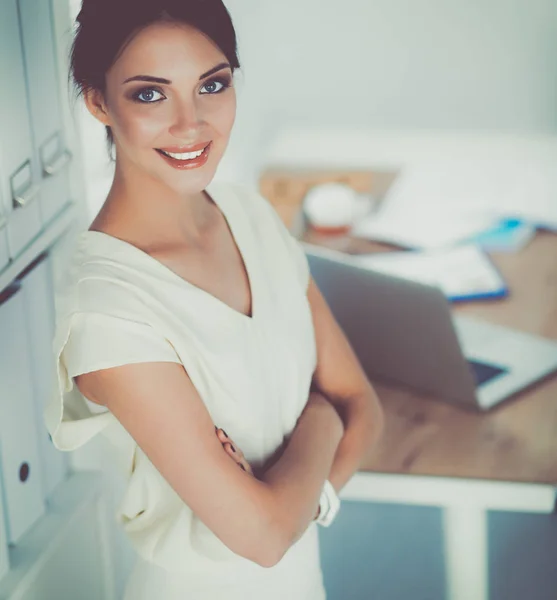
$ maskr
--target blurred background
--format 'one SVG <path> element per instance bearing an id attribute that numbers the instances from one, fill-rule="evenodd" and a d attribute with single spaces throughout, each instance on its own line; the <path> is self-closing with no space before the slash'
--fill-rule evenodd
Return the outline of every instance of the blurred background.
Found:
<path id="1" fill-rule="evenodd" d="M 279 211 L 295 235 L 353 254 L 359 246 L 350 235 L 313 227 L 302 202 L 313 185 L 330 182 L 345 184 L 360 197 L 386 206 L 381 231 L 371 218 L 359 238 L 401 249 L 429 249 L 490 233 L 485 251 L 502 251 L 497 267 L 518 297 L 531 299 L 511 311 L 493 304 L 470 304 L 471 311 L 557 340 L 557 298 L 552 260 L 557 222 L 557 3 L 553 0 L 288 0 L 226 0 L 238 35 L 241 70 L 237 73 L 238 115 L 230 144 L 215 179 L 245 183 L 261 190 Z M 103 203 L 112 178 L 103 129 L 78 101 L 74 106 L 67 84 L 67 58 L 72 25 L 81 3 L 74 0 L 0 0 L 0 75 L 8 89 L 20 68 L 28 89 L 14 87 L 0 104 L 0 207 L 4 203 L 6 242 L 0 236 L 0 489 L 0 599 L 119 599 L 134 557 L 132 548 L 114 524 L 112 515 L 124 488 L 117 472 L 111 468 L 110 448 L 98 439 L 66 458 L 44 446 L 48 442 L 38 416 L 53 373 L 36 373 L 48 351 L 55 309 L 49 299 L 63 270 L 73 231 L 87 227 Z M 455 413 L 442 405 L 391 402 L 386 435 L 392 436 L 370 463 L 378 475 L 365 490 L 354 488 L 332 528 L 320 531 L 325 579 L 330 600 L 556 600 L 557 522 L 553 513 L 557 460 L 552 444 L 557 424 L 557 388 L 553 384 L 532 399 L 535 414 L 517 403 L 493 417 Z M 54 153 L 54 164 L 65 172 L 65 198 L 49 213 L 44 202 L 31 230 L 8 201 L 17 186 L 8 178 L 12 146 L 21 136 L 13 118 L 18 96 L 27 98 L 29 113 L 42 91 L 44 71 L 54 77 L 63 142 Z M 404 227 L 409 204 L 431 225 L 439 218 L 446 237 L 436 245 L 429 236 L 411 237 Z M 54 69 L 42 71 L 40 52 L 33 68 L 26 45 L 46 30 Z M 538 260 L 545 263 L 538 287 L 520 287 L 523 274 L 534 270 Z M 1 38 L 17 32 L 20 21 L 22 59 L 16 47 L 2 48 Z M 428 439 L 436 447 L 436 460 L 419 459 Z M 453 447 L 462 460 L 460 472 L 443 449 Z M 13 410 L 13 397 L 29 399 L 28 410 Z M 32 114 L 31 129 L 36 140 L 38 116 Z M 347 216 L 332 206 L 333 221 Z M 29 232 L 25 245 L 13 242 Z M 481 285 L 493 285 L 491 272 Z M 434 283 L 445 284 L 446 271 Z M 71 214 L 63 207 L 71 197 Z M 28 376 L 13 378 L 25 368 Z"/>
<path id="2" fill-rule="evenodd" d="M 241 72 L 237 73 L 238 116 L 226 159 L 222 161 L 219 178 L 256 182 L 268 148 L 278 133 L 291 127 L 349 128 L 353 130 L 444 130 L 545 134 L 556 131 L 557 77 L 555 63 L 557 52 L 557 6 L 550 0 L 499 0 L 462 2 L 455 0 L 347 1 L 342 3 L 286 0 L 280 3 L 250 0 L 230 0 L 225 3 L 232 16 L 238 37 Z M 97 150 L 103 162 L 102 129 L 84 117 L 82 126 L 87 127 L 87 151 Z M 341 150 L 330 148 L 331 155 Z"/>

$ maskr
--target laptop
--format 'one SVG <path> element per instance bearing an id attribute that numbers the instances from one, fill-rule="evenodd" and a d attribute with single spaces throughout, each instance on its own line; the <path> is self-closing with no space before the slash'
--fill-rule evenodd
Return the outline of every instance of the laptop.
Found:
<path id="1" fill-rule="evenodd" d="M 482 411 L 490 409 L 557 370 L 557 342 L 468 317 L 452 315 L 450 305 L 442 292 L 436 287 L 372 271 L 352 263 L 348 255 L 302 242 L 308 260 L 311 274 L 348 339 L 369 379 L 387 382 L 421 392 L 441 400 L 466 408 Z"/>

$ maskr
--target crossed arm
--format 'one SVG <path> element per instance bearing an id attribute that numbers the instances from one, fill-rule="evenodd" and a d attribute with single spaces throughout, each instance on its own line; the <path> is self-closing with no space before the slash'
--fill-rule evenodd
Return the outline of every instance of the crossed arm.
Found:
<path id="1" fill-rule="evenodd" d="M 323 396 L 336 410 L 342 421 L 344 429 L 342 438 L 336 450 L 333 462 L 327 478 L 338 493 L 358 468 L 364 455 L 377 441 L 383 428 L 383 414 L 378 399 L 359 362 L 321 293 L 314 281 L 310 280 L 307 294 L 311 309 L 316 339 L 317 355 L 317 365 L 312 381 L 311 392 Z M 232 458 L 243 460 L 242 453 L 233 453 L 229 446 L 225 446 Z M 221 432 L 220 437 L 222 443 L 230 442 Z"/>
<path id="2" fill-rule="evenodd" d="M 383 414 L 377 397 L 358 360 L 315 283 L 311 280 L 308 289 L 308 298 L 311 308 L 316 338 L 317 354 L 317 367 L 313 376 L 310 399 L 315 400 L 316 395 L 320 396 L 334 407 L 343 424 L 343 434 L 335 450 L 333 461 L 326 477 L 338 493 L 357 470 L 365 454 L 377 441 L 383 428 Z M 250 471 L 250 466 L 245 460 L 242 452 L 222 430 L 217 430 L 218 437 L 230 457 L 242 467 Z"/>
<path id="3" fill-rule="evenodd" d="M 328 478 L 338 492 L 357 469 L 366 451 L 377 439 L 382 428 L 382 413 L 377 399 L 342 331 L 337 324 L 315 283 L 311 281 L 308 290 L 317 343 L 317 364 L 309 400 L 281 456 L 258 478 L 236 466 L 222 449 L 225 439 L 215 433 L 215 425 L 185 370 L 179 363 L 153 363 L 129 364 L 75 376 L 76 385 L 88 399 L 108 407 L 129 432 L 162 475 L 197 516 L 234 552 L 265 567 L 274 566 L 289 548 L 303 533 L 315 515 L 323 482 Z"/>

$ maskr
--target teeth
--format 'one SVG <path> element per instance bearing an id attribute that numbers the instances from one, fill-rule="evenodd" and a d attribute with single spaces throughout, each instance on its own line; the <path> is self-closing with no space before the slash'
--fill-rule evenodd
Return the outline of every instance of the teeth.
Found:
<path id="1" fill-rule="evenodd" d="M 166 155 L 179 160 L 190 160 L 198 157 L 203 153 L 204 149 L 201 150 L 196 152 L 186 153 L 172 153 L 161 150 Z"/>

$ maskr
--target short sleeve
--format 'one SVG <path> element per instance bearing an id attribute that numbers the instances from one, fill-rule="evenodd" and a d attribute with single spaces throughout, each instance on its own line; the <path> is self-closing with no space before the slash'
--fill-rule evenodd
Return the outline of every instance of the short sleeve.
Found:
<path id="1" fill-rule="evenodd" d="M 69 377 L 93 371 L 127 364 L 147 362 L 181 362 L 171 343 L 149 325 L 99 313 L 77 313 L 73 318 L 70 333 L 61 357 L 64 362 Z"/>
<path id="2" fill-rule="evenodd" d="M 133 441 L 108 408 L 95 406 L 82 395 L 72 379 L 76 375 L 101 369 L 141 362 L 181 362 L 174 348 L 164 336 L 147 324 L 99 313 L 75 312 L 58 324 L 53 345 L 55 370 L 54 383 L 44 414 L 45 423 L 54 444 L 59 450 L 71 451 L 83 445 L 101 431 L 115 443 L 123 446 L 127 455 L 132 451 Z"/>

